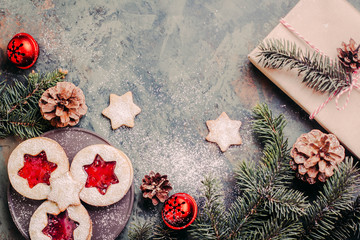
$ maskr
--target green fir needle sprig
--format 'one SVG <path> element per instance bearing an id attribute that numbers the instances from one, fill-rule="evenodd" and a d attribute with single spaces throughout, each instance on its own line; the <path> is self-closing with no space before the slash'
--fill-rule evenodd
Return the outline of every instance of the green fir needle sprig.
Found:
<path id="1" fill-rule="evenodd" d="M 317 198 L 306 211 L 304 218 L 304 228 L 300 238 L 299 239 L 313 240 L 314 239 L 348 239 L 356 228 L 356 224 L 359 220 L 360 215 L 358 198 L 354 200 L 354 196 L 358 193 L 360 181 L 359 176 L 360 176 L 358 168 L 353 163 L 352 158 L 346 158 L 345 161 L 340 164 L 332 177 L 327 180 Z"/>
<path id="2" fill-rule="evenodd" d="M 169 228 L 166 227 L 165 224 L 157 225 L 156 224 L 147 222 L 137 223 L 136 222 L 131 224 L 129 231 L 128 236 L 130 240 L 177 240 L 179 239 L 178 232 Z"/>
<path id="3" fill-rule="evenodd" d="M 299 191 L 291 188 L 291 181 L 294 175 L 289 166 L 289 151 L 287 141 L 284 136 L 283 131 L 286 124 L 285 120 L 283 116 L 273 117 L 271 112 L 266 105 L 258 105 L 254 110 L 253 130 L 264 145 L 263 156 L 258 165 L 253 162 L 241 162 L 235 172 L 235 177 L 237 181 L 236 186 L 242 192 L 231 205 L 229 208 L 225 208 L 220 192 L 219 188 L 216 188 L 216 181 L 207 178 L 203 183 L 205 188 L 204 192 L 205 204 L 203 209 L 195 223 L 190 231 L 194 239 L 225 239 L 229 240 L 242 239 L 296 239 L 296 237 L 301 231 L 301 224 L 298 220 L 304 215 L 308 205 L 307 197 Z"/>
<path id="4" fill-rule="evenodd" d="M 25 139 L 35 137 L 40 135 L 51 128 L 49 122 L 43 119 L 38 104 L 40 98 L 44 91 L 49 88 L 55 86 L 57 82 L 62 81 L 68 72 L 60 69 L 46 74 L 43 74 L 32 72 L 25 78 L 25 82 L 17 80 L 9 83 L 9 82 L 4 81 L 0 83 L 0 94 L 1 98 L 0 111 L 0 138 L 4 138 L 13 135 Z"/>
<path id="5" fill-rule="evenodd" d="M 152 238 L 153 236 L 153 228 L 154 228 L 153 224 L 146 222 L 144 223 L 132 223 L 132 225 L 130 227 L 128 235 L 129 239 L 134 240 L 148 240 Z"/>
<path id="6" fill-rule="evenodd" d="M 263 145 L 263 156 L 259 163 L 249 162 L 241 162 L 234 173 L 236 180 L 235 192 L 241 192 L 229 206 L 226 205 L 221 185 L 218 179 L 207 177 L 202 181 L 203 188 L 199 203 L 202 203 L 197 218 L 187 231 L 190 237 L 186 239 L 223 240 L 278 240 L 282 239 L 297 240 L 317 240 L 321 239 L 344 240 L 359 233 L 360 221 L 360 197 L 355 197 L 358 195 L 360 174 L 351 158 L 347 158 L 340 164 L 332 177 L 328 179 L 326 183 L 318 186 L 319 191 L 315 193 L 314 200 L 309 200 L 307 191 L 298 186 L 296 190 L 293 185 L 295 174 L 291 169 L 289 163 L 290 158 L 288 143 L 283 131 L 286 125 L 283 115 L 274 117 L 267 105 L 263 104 L 255 107 L 253 111 L 253 131 Z M 152 240 L 159 239 L 175 239 L 171 233 L 161 238 L 157 238 L 153 235 L 148 238 L 140 238 L 141 235 L 132 234 L 130 239 L 144 239 Z M 142 231 L 132 231 L 134 234 L 148 231 L 145 235 L 151 231 L 146 224 Z M 162 233 L 153 229 L 159 237 Z"/>
<path id="7" fill-rule="evenodd" d="M 298 70 L 298 74 L 302 76 L 302 82 L 316 91 L 322 92 L 326 92 L 330 94 L 336 91 L 338 93 L 340 89 L 350 86 L 352 81 L 351 74 L 348 74 L 339 62 L 339 61 L 332 60 L 327 56 L 322 55 L 317 52 L 303 51 L 294 43 L 284 39 L 267 39 L 258 46 L 259 51 L 257 56 L 259 64 L 266 68 L 278 69 L 282 69 L 284 68 L 289 70 L 294 69 Z"/>

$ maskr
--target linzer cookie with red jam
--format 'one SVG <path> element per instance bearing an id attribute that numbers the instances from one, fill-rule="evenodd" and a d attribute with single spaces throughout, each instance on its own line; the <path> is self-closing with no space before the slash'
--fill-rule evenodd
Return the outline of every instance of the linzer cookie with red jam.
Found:
<path id="1" fill-rule="evenodd" d="M 77 153 L 72 162 L 70 170 L 74 179 L 82 184 L 83 187 L 80 193 L 80 199 L 88 204 L 96 206 L 106 206 L 117 202 L 123 198 L 128 191 L 133 181 L 133 170 L 131 162 L 123 152 L 111 146 L 102 144 L 88 146 Z"/>
<path id="2" fill-rule="evenodd" d="M 46 201 L 40 205 L 31 218 L 30 222 L 29 229 L 30 238 L 34 240 L 86 240 L 91 239 L 92 233 L 92 223 L 89 215 L 87 211 L 84 206 L 80 205 L 76 206 L 71 206 L 64 210 L 65 211 L 60 211 L 57 204 L 50 201 Z"/>
<path id="3" fill-rule="evenodd" d="M 8 165 L 8 171 L 10 182 L 15 190 L 22 195 L 28 198 L 39 200 L 46 199 L 50 191 L 50 179 L 55 178 L 60 176 L 69 170 L 69 162 L 66 154 L 62 147 L 55 141 L 51 139 L 43 137 L 37 137 L 25 141 L 18 145 L 10 155 Z"/>

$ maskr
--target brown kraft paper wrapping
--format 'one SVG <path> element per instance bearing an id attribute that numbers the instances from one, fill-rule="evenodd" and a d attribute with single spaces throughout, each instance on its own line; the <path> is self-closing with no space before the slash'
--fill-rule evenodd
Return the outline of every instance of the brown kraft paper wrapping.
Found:
<path id="1" fill-rule="evenodd" d="M 300 0 L 298 4 L 283 18 L 287 22 L 308 41 L 325 54 L 333 59 L 337 60 L 337 48 L 341 47 L 342 42 L 348 43 L 351 37 L 360 44 L 360 14 L 354 7 L 344 0 Z M 336 105 L 335 98 L 328 103 L 315 117 L 316 121 L 329 132 L 335 134 L 346 148 L 359 158 L 360 156 L 360 89 L 354 89 L 351 93 L 350 100 L 346 108 L 341 111 L 337 110 Z M 248 56 L 251 62 L 274 83 L 308 113 L 310 114 L 314 111 L 324 102 L 328 99 L 329 94 L 316 92 L 301 82 L 302 77 L 298 75 L 296 70 L 288 71 L 286 68 L 281 70 L 264 68 L 258 64 L 257 60 L 258 48 L 256 48 Z M 265 39 L 271 38 L 278 39 L 285 39 L 295 43 L 304 50 L 315 51 L 302 40 L 280 23 L 271 32 Z M 347 97 L 347 92 L 339 98 L 339 107 L 343 106 Z"/>

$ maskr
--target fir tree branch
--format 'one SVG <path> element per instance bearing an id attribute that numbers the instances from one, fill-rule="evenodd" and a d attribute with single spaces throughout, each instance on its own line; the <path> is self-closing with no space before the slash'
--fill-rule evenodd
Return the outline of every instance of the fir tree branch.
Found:
<path id="1" fill-rule="evenodd" d="M 198 219 L 192 231 L 192 236 L 196 239 L 253 239 L 266 233 L 276 238 L 273 234 L 283 234 L 280 230 L 273 232 L 268 223 L 273 215 L 278 221 L 279 226 L 287 226 L 290 220 L 294 221 L 304 214 L 308 204 L 305 196 L 300 192 L 289 188 L 289 179 L 293 179 L 293 173 L 290 169 L 289 164 L 289 151 L 287 147 L 287 140 L 284 139 L 283 133 L 283 129 L 286 123 L 282 115 L 274 119 L 271 112 L 266 105 L 259 105 L 254 110 L 254 118 L 253 127 L 259 138 L 264 144 L 264 156 L 260 164 L 242 162 L 234 173 L 237 180 L 237 187 L 243 191 L 243 195 L 242 193 L 227 211 L 222 204 L 221 197 L 216 189 L 212 180 L 207 180 L 202 183 L 205 184 L 205 204 L 203 212 Z M 294 226 L 294 231 L 298 229 L 298 225 Z"/>
<path id="2" fill-rule="evenodd" d="M 178 238 L 178 232 L 169 228 L 166 228 L 162 226 L 158 225 L 156 225 L 154 229 L 153 238 L 151 239 L 156 240 L 177 240 Z"/>
<path id="3" fill-rule="evenodd" d="M 171 229 L 158 225 L 153 225 L 152 223 L 148 223 L 144 222 L 146 223 L 132 223 L 132 224 L 129 231 L 128 236 L 130 240 L 176 240 L 177 238 L 177 232 Z"/>
<path id="4" fill-rule="evenodd" d="M 263 67 L 277 69 L 288 68 L 289 70 L 294 69 L 298 70 L 298 75 L 302 75 L 302 81 L 307 86 L 315 90 L 315 91 L 331 93 L 342 88 L 351 85 L 351 75 L 346 74 L 345 70 L 336 62 L 331 61 L 329 57 L 323 56 L 316 52 L 312 54 L 308 51 L 304 53 L 302 50 L 297 47 L 295 43 L 290 43 L 289 41 L 276 39 L 269 39 L 259 45 L 258 61 Z"/>
<path id="5" fill-rule="evenodd" d="M 306 210 L 309 206 L 303 193 L 300 192 L 293 189 L 283 188 L 277 188 L 273 189 L 267 197 L 267 201 L 265 201 L 265 209 L 268 209 L 270 215 L 275 216 L 280 219 L 285 217 L 286 214 L 286 219 L 293 221 L 296 221 L 299 217 L 304 215 Z"/>
<path id="6" fill-rule="evenodd" d="M 130 240 L 151 240 L 153 236 L 153 225 L 149 223 L 141 223 L 143 224 L 137 223 L 133 223 L 129 230 L 128 236 Z"/>
<path id="7" fill-rule="evenodd" d="M 248 239 L 253 232 L 253 228 L 252 224 L 254 223 L 251 218 L 258 214 L 258 210 L 259 206 L 262 202 L 263 199 L 258 194 L 254 193 L 250 193 L 244 192 L 243 196 L 238 198 L 232 205 L 226 215 L 229 227 L 224 235 L 227 235 L 227 239 L 237 239 L 241 236 L 244 239 Z"/>
<path id="8" fill-rule="evenodd" d="M 271 229 L 272 225 L 269 222 L 273 215 L 277 219 L 279 226 L 284 226 L 284 232 L 290 220 L 295 221 L 304 214 L 307 207 L 307 201 L 305 196 L 300 192 L 289 188 L 289 181 L 293 176 L 289 166 L 289 151 L 287 147 L 287 140 L 284 140 L 283 129 L 286 123 L 282 115 L 274 119 L 271 112 L 266 105 L 258 105 L 254 110 L 254 118 L 253 127 L 259 138 L 264 144 L 264 156 L 259 164 L 249 163 L 242 162 L 234 173 L 237 180 L 237 185 L 243 192 L 231 206 L 227 211 L 225 209 L 213 180 L 206 179 L 203 183 L 205 186 L 205 204 L 203 212 L 198 219 L 192 231 L 192 235 L 197 239 L 263 239 L 258 237 L 268 235 L 274 238 L 282 236 L 284 233 L 279 230 L 273 231 L 278 228 Z M 295 225 L 289 228 L 297 231 L 299 225 Z"/>
<path id="9" fill-rule="evenodd" d="M 327 180 L 316 201 L 308 209 L 304 219 L 304 230 L 301 236 L 301 239 L 327 239 L 330 233 L 336 229 L 336 224 L 339 220 L 343 219 L 342 212 L 352 211 L 354 202 L 354 196 L 357 190 L 357 186 L 360 184 L 359 171 L 353 164 L 352 158 L 346 158 L 338 167 L 333 176 Z"/>
<path id="10" fill-rule="evenodd" d="M 239 172 L 236 172 L 236 176 L 239 186 L 246 189 L 250 182 L 257 185 L 256 191 L 264 198 L 266 198 L 266 205 L 271 213 L 282 214 L 286 213 L 293 219 L 303 214 L 304 210 L 307 206 L 306 201 L 306 197 L 298 191 L 289 189 L 289 187 L 294 175 L 289 166 L 290 157 L 289 152 L 287 139 L 284 139 L 283 129 L 287 124 L 282 114 L 274 118 L 267 105 L 263 104 L 255 107 L 253 111 L 254 115 L 253 128 L 258 137 L 265 145 L 263 150 L 264 156 L 259 166 L 253 170 L 253 176 L 247 175 L 244 170 L 249 167 L 242 167 Z"/>
<path id="11" fill-rule="evenodd" d="M 207 177 L 202 181 L 203 187 L 203 196 L 205 199 L 205 203 L 203 208 L 203 212 L 200 213 L 194 223 L 192 224 L 190 232 L 191 236 L 195 239 L 207 239 L 218 240 L 223 239 L 220 232 L 222 230 L 221 225 L 224 221 L 223 217 L 223 213 L 225 210 L 223 199 L 223 195 L 219 193 L 220 189 L 219 182 L 215 179 L 211 177 Z"/>
<path id="12" fill-rule="evenodd" d="M 286 125 L 286 122 L 282 114 L 274 118 L 271 111 L 265 103 L 261 105 L 257 105 L 253 110 L 253 116 L 254 120 L 252 122 L 253 131 L 264 145 L 264 151 L 263 149 L 264 156 L 262 159 L 262 163 L 271 171 L 275 173 L 279 172 L 284 170 L 283 163 L 286 162 L 286 166 L 288 166 L 289 155 L 288 144 L 287 138 L 284 141 L 283 130 Z M 288 183 L 288 179 L 283 179 L 280 182 Z M 289 170 L 291 168 L 287 167 L 285 169 Z"/>
<path id="13" fill-rule="evenodd" d="M 264 224 L 260 225 L 258 230 L 253 232 L 252 235 L 245 239 L 250 240 L 284 240 L 282 239 L 291 240 L 297 240 L 302 228 L 301 223 L 296 221 L 280 221 L 280 223 L 278 218 L 272 218 L 267 221 Z"/>
<path id="14" fill-rule="evenodd" d="M 355 201 L 352 205 L 351 210 L 341 212 L 341 216 L 335 224 L 336 227 L 328 234 L 328 239 L 330 240 L 347 239 L 357 233 L 359 227 L 358 225 L 360 221 L 360 197 L 358 196 Z M 360 239 L 358 235 L 356 239 Z"/>
<path id="15" fill-rule="evenodd" d="M 45 131 L 50 129 L 50 126 L 48 122 L 42 118 L 38 104 L 39 99 L 45 90 L 56 85 L 56 83 L 63 80 L 67 72 L 60 69 L 53 72 L 43 75 L 33 72 L 26 78 L 27 82 L 25 83 L 18 81 L 14 81 L 12 85 L 8 85 L 4 82 L 2 82 L 0 88 L 2 100 L 0 107 L 0 139 L 10 135 L 14 135 L 24 139 L 39 136 Z"/>
<path id="16" fill-rule="evenodd" d="M 264 155 L 259 163 L 249 162 L 242 162 L 235 172 L 236 186 L 241 192 L 235 201 L 226 209 L 218 180 L 209 177 L 202 181 L 204 187 L 203 192 L 204 205 L 201 209 L 196 220 L 190 227 L 189 233 L 192 239 L 219 240 L 258 240 L 291 239 L 345 239 L 355 232 L 359 233 L 360 207 L 360 196 L 354 203 L 354 196 L 360 181 L 360 175 L 353 163 L 351 158 L 346 160 L 338 166 L 338 171 L 325 183 L 316 200 L 310 205 L 304 193 L 293 189 L 290 183 L 294 177 L 294 173 L 289 166 L 289 152 L 287 141 L 284 137 L 283 130 L 286 123 L 282 115 L 275 118 L 265 104 L 255 107 L 253 127 L 255 132 L 264 145 Z M 173 233 L 169 235 L 161 233 L 162 239 L 172 239 L 165 236 L 174 237 Z"/>

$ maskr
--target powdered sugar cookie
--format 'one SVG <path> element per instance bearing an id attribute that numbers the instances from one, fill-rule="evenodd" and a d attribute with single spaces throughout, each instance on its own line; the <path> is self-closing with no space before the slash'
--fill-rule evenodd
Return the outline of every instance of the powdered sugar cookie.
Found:
<path id="1" fill-rule="evenodd" d="M 123 152 L 109 145 L 99 144 L 89 146 L 79 151 L 73 159 L 70 170 L 75 180 L 79 182 L 84 186 L 80 193 L 80 199 L 91 205 L 98 206 L 106 206 L 114 203 L 122 199 L 129 189 L 133 181 L 133 170 L 131 162 Z"/>
<path id="2" fill-rule="evenodd" d="M 210 120 L 206 121 L 206 125 L 207 125 L 209 129 L 209 133 L 206 137 L 206 141 L 214 142 L 218 144 L 222 152 L 224 152 L 228 149 L 230 145 L 238 145 L 242 144 L 242 140 L 240 136 L 239 130 L 241 126 L 241 121 L 231 120 L 224 111 L 216 120 Z"/>
<path id="3" fill-rule="evenodd" d="M 47 198 L 52 201 L 56 203 L 61 211 L 63 211 L 71 205 L 79 205 L 81 204 L 79 196 L 81 188 L 82 188 L 82 184 L 74 180 L 70 172 L 66 172 L 65 174 L 59 177 L 50 179 L 51 192 L 49 194 Z"/>
<path id="4" fill-rule="evenodd" d="M 43 137 L 37 137 L 25 141 L 19 144 L 10 155 L 8 165 L 8 172 L 10 181 L 14 189 L 25 197 L 38 200 L 42 199 L 46 199 L 50 191 L 50 178 L 55 178 L 62 175 L 69 170 L 69 162 L 66 154 L 62 147 L 55 141 L 51 139 Z"/>
<path id="5" fill-rule="evenodd" d="M 119 96 L 115 94 L 110 94 L 110 102 L 109 106 L 102 111 L 103 115 L 111 120 L 111 125 L 114 130 L 124 125 L 128 127 L 134 127 L 134 122 L 135 116 L 139 114 L 141 110 L 133 101 L 133 96 L 131 90 L 123 95 Z"/>
<path id="6" fill-rule="evenodd" d="M 92 223 L 89 215 L 85 207 L 81 205 L 68 207 L 65 211 L 61 212 L 57 205 L 53 202 L 49 201 L 45 201 L 45 202 L 41 204 L 32 216 L 30 221 L 29 230 L 30 238 L 36 240 L 51 240 L 62 239 L 85 240 L 91 239 L 92 233 Z"/>

